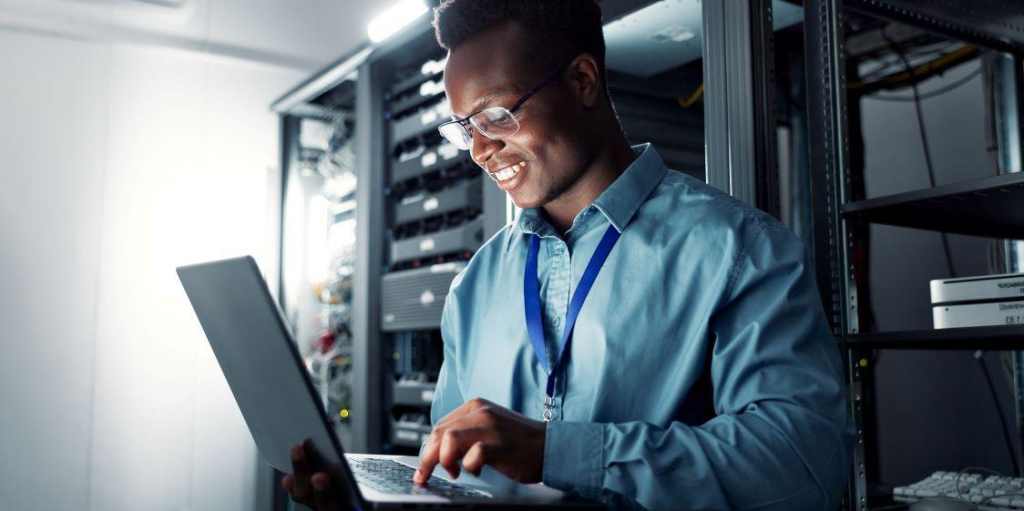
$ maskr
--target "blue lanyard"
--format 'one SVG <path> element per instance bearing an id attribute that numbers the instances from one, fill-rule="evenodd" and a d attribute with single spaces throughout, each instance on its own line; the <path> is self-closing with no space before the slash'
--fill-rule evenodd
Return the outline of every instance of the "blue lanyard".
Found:
<path id="1" fill-rule="evenodd" d="M 558 354 L 553 367 L 549 367 L 549 362 L 542 324 L 538 272 L 538 257 L 540 237 L 532 233 L 526 264 L 524 279 L 524 296 L 525 310 L 528 333 L 533 346 L 535 355 L 548 374 L 544 412 L 544 421 L 550 421 L 553 414 L 554 397 L 557 374 L 564 366 L 571 342 L 574 325 L 585 300 L 604 263 L 620 235 L 614 226 L 609 226 L 591 258 L 571 299 L 567 313 L 563 332 L 558 347 Z"/>

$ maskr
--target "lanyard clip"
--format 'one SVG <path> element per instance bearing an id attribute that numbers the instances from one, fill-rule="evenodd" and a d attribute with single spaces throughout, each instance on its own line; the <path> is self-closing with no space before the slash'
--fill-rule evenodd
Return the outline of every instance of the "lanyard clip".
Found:
<path id="1" fill-rule="evenodd" d="M 549 422 L 553 419 L 554 399 L 550 396 L 546 396 L 544 402 L 543 418 L 544 422 Z"/>

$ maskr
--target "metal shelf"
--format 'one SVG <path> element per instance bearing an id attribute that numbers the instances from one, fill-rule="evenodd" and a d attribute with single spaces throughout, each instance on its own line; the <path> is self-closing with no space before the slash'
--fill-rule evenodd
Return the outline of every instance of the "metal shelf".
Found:
<path id="1" fill-rule="evenodd" d="M 976 180 L 960 182 L 928 189 L 849 203 L 841 207 L 841 214 L 848 219 L 860 219 L 868 222 L 952 233 L 995 238 L 1024 239 L 1024 173 L 1012 173 Z"/>
<path id="2" fill-rule="evenodd" d="M 874 333 L 848 335 L 843 338 L 844 347 L 852 349 L 966 350 L 1024 350 L 1024 325 L 980 327 Z"/>
<path id="3" fill-rule="evenodd" d="M 975 42 L 1001 51 L 1014 52 L 1024 52 L 1024 14 L 1018 2 L 999 0 L 947 0 L 924 2 L 917 0 L 846 0 L 847 7 L 858 11 L 902 22 L 941 33 L 953 38 Z"/>
<path id="4" fill-rule="evenodd" d="M 863 188 L 863 176 L 847 145 L 852 141 L 858 146 L 859 115 L 846 113 L 847 108 L 858 108 L 856 102 L 848 102 L 845 10 L 896 21 L 905 25 L 1018 56 L 1024 52 L 1024 17 L 1019 1 L 989 0 L 803 0 L 807 107 L 807 129 L 812 185 L 816 271 L 826 311 L 846 356 L 847 380 L 856 435 L 851 475 L 843 509 L 862 511 L 905 508 L 892 502 L 891 487 L 880 489 L 878 479 L 883 472 L 876 396 L 887 390 L 877 388 L 875 370 L 859 352 L 874 349 L 915 350 L 1024 350 L 1024 325 L 871 333 L 858 333 L 865 318 L 857 304 L 871 292 L 863 286 L 871 270 L 862 257 L 867 224 L 872 223 L 983 237 L 1013 239 L 1024 239 L 1024 174 L 1010 174 L 855 202 L 850 199 Z M 1020 108 L 1014 105 L 1007 115 L 1020 116 Z M 1002 81 L 1016 89 L 1020 79 Z M 994 89 L 1009 98 L 1013 89 Z M 999 144 L 1001 149 L 1014 146 L 1016 137 L 1011 144 Z M 1014 168 L 1003 160 L 1000 167 Z"/>

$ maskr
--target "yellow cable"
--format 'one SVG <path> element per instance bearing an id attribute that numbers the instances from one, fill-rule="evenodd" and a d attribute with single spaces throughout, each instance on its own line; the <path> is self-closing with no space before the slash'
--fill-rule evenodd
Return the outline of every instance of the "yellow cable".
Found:
<path id="1" fill-rule="evenodd" d="M 967 45 L 962 48 L 915 67 L 908 71 L 899 72 L 871 82 L 858 81 L 849 83 L 848 88 L 852 90 L 868 88 L 873 90 L 898 87 L 915 78 L 922 79 L 932 76 L 973 58 L 977 55 L 978 51 L 976 47 L 971 45 Z"/>
<path id="2" fill-rule="evenodd" d="M 704 85 L 702 82 L 699 87 L 692 93 L 688 97 L 684 98 L 681 97 L 677 98 L 677 101 L 680 106 L 684 108 L 689 108 L 702 98 L 704 91 Z"/>

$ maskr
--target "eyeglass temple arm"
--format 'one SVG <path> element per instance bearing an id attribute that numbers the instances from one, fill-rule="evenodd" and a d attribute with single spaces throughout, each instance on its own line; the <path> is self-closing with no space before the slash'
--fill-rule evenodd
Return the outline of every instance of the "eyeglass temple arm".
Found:
<path id="1" fill-rule="evenodd" d="M 567 66 L 563 66 L 550 73 L 542 82 L 538 84 L 513 104 L 509 111 L 514 113 L 518 109 L 531 97 L 542 89 L 556 80 L 561 74 Z"/>

